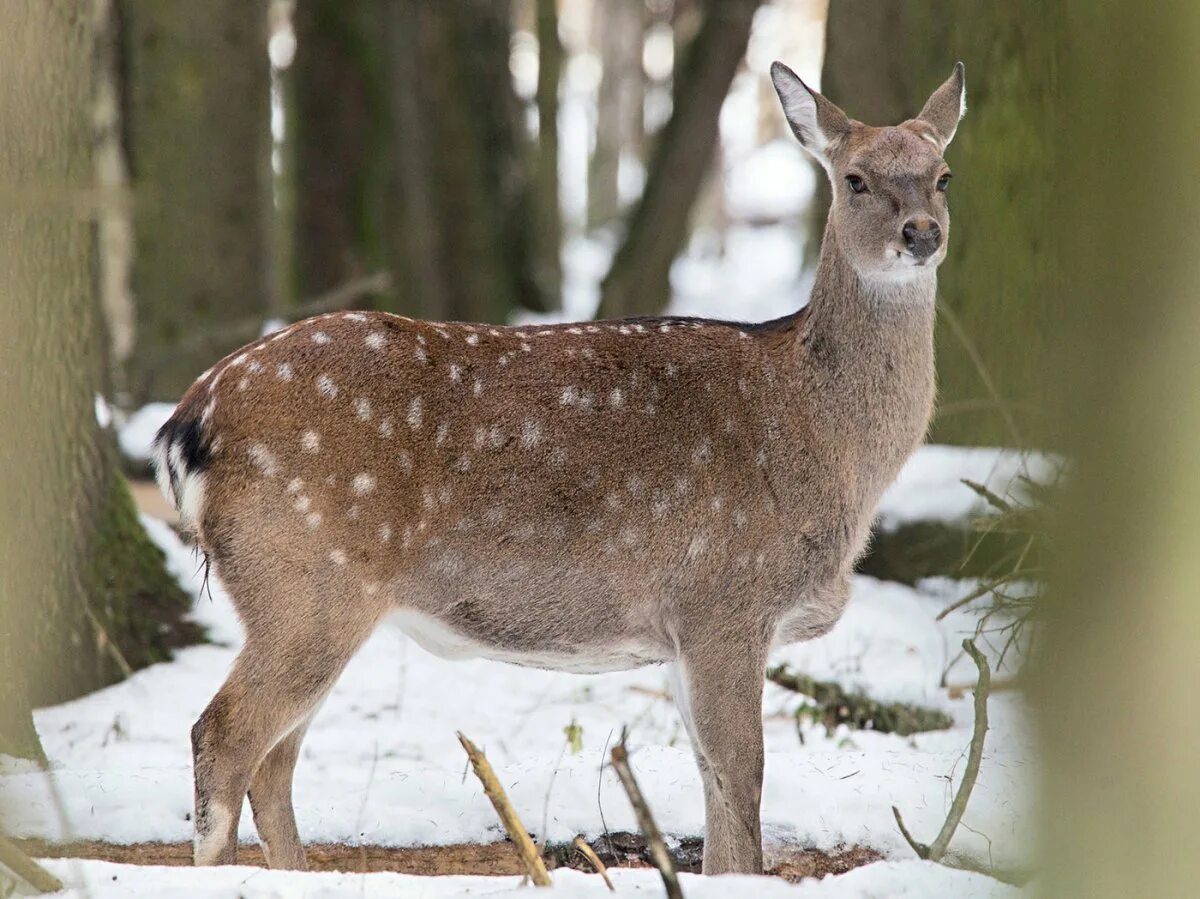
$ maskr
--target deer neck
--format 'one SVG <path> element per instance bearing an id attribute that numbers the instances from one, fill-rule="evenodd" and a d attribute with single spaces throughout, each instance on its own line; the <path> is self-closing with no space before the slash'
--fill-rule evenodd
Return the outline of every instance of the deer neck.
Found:
<path id="1" fill-rule="evenodd" d="M 933 271 L 903 282 L 871 282 L 857 273 L 843 254 L 835 224 L 830 220 L 825 232 L 808 314 L 808 326 L 798 333 L 798 373 L 816 413 L 811 420 L 815 438 L 849 469 L 847 473 L 859 486 L 861 500 L 872 505 L 924 437 L 932 411 L 935 388 L 934 341 L 936 275 Z"/>

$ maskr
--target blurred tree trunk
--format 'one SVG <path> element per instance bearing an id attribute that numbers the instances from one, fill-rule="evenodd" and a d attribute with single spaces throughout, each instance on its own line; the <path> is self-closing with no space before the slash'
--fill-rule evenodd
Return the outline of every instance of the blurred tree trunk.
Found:
<path id="1" fill-rule="evenodd" d="M 644 75 L 642 60 L 646 15 L 644 3 L 626 0 L 596 0 L 593 9 L 593 29 L 602 66 L 601 81 L 598 90 L 593 152 L 589 161 L 587 223 L 589 228 L 602 227 L 613 223 L 621 213 L 619 182 L 620 161 L 623 154 L 640 156 L 643 135 Z"/>
<path id="2" fill-rule="evenodd" d="M 1000 3 L 970 0 L 950 6 L 933 0 L 830 0 L 822 90 L 854 117 L 873 125 L 893 124 L 915 115 L 959 58 L 966 63 L 969 113 L 946 155 L 957 176 L 951 191 L 952 233 L 950 256 L 940 273 L 939 303 L 944 312 L 938 326 L 939 408 L 931 436 L 935 441 L 969 444 L 1045 443 L 1053 345 L 1049 323 L 1055 299 L 1037 292 L 1056 264 L 1056 235 L 1043 226 L 1055 203 L 1049 138 L 1056 128 L 1051 99 L 1058 65 L 1058 8 L 1031 0 Z M 815 205 L 814 235 L 822 233 L 829 197 L 823 177 Z M 970 349 L 955 331 L 951 318 L 960 322 Z"/>
<path id="3" fill-rule="evenodd" d="M 94 71 L 93 0 L 46 0 L 40 3 L 0 3 L 0 58 L 5 59 L 6 77 L 0 80 L 0 117 L 7 135 L 0 149 L 0 189 L 8 199 L 0 209 L 0 294 L 6 298 L 4 327 L 0 329 L 0 421 L 4 422 L 5 465 L 0 468 L 0 636 L 0 751 L 36 758 L 40 753 L 29 712 L 33 706 L 67 699 L 117 680 L 128 667 L 166 658 L 171 642 L 196 635 L 194 626 L 178 624 L 189 600 L 164 570 L 162 553 L 144 535 L 124 481 L 117 471 L 110 436 L 97 425 L 95 399 L 105 380 L 105 333 L 96 292 L 96 221 L 101 206 L 118 198 L 98 192 L 91 153 Z"/>
<path id="4" fill-rule="evenodd" d="M 535 212 L 533 243 L 537 250 L 535 257 L 536 270 L 534 274 L 542 294 L 558 305 L 562 287 L 561 246 L 562 242 L 562 221 L 559 191 L 559 137 L 558 130 L 560 82 L 564 59 L 564 49 L 560 39 L 557 0 L 536 0 L 536 24 L 539 63 L 536 96 L 539 126 L 533 193 Z"/>
<path id="5" fill-rule="evenodd" d="M 669 275 L 672 262 L 685 244 L 691 211 L 714 154 L 718 133 L 718 119 L 722 104 L 745 53 L 758 0 L 710 0 L 704 6 L 704 20 L 690 46 L 676 80 L 672 115 L 656 139 L 642 197 L 630 213 L 626 233 L 601 288 L 600 316 L 620 316 L 661 310 L 670 299 Z"/>
<path id="6" fill-rule="evenodd" d="M 1200 43 L 1200 7 L 1191 0 L 1167 0 L 1152 9 L 1129 0 L 1101 0 L 1067 9 L 1069 41 L 1056 129 L 1061 162 L 1055 187 L 1062 209 L 1038 224 L 1063 233 L 1069 298 L 1056 325 L 1060 392 L 1057 420 L 1065 425 L 1072 460 L 1070 496 L 1059 533 L 1064 559 L 1052 594 L 1034 697 L 1044 754 L 1039 894 L 1056 897 L 1194 896 L 1200 876 L 1200 831 L 1195 826 L 1200 784 L 1200 718 L 1195 712 L 1199 675 L 1200 585 L 1200 481 L 1195 451 L 1200 442 L 1200 303 L 1200 256 L 1200 183 L 1194 175 L 1200 140 L 1200 73 L 1194 54 Z"/>
<path id="7" fill-rule="evenodd" d="M 295 56 L 287 75 L 290 102 L 287 141 L 293 166 L 295 193 L 294 278 L 298 297 L 313 297 L 384 266 L 382 235 L 386 208 L 387 98 L 383 74 L 381 16 L 374 6 L 337 0 L 299 0 L 292 20 L 297 42 Z"/>
<path id="8" fill-rule="evenodd" d="M 296 175 L 298 291 L 306 295 L 324 290 L 365 271 L 381 268 L 393 274 L 393 294 L 380 300 L 380 307 L 426 317 L 504 321 L 515 306 L 544 310 L 553 304 L 557 244 L 538 232 L 537 194 L 530 162 L 537 158 L 524 131 L 523 113 L 509 74 L 511 21 L 509 0 L 398 0 L 384 4 L 348 4 L 331 0 L 299 0 L 297 11 L 297 55 L 290 74 L 294 110 L 293 153 Z"/>
<path id="9" fill-rule="evenodd" d="M 270 182 L 264 175 L 264 156 L 268 151 L 269 69 L 266 51 L 266 6 L 264 0 L 121 0 L 124 57 L 127 149 L 135 198 L 136 255 L 131 279 L 137 306 L 137 348 L 130 362 L 129 385 L 134 400 L 176 399 L 212 358 L 194 358 L 171 350 L 181 337 L 270 309 L 268 265 L 272 254 L 268 220 Z M 222 345 L 217 355 L 236 348 Z"/>

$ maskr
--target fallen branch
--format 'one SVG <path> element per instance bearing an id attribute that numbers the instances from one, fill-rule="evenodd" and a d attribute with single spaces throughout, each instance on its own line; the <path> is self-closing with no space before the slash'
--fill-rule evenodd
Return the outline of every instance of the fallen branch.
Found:
<path id="1" fill-rule="evenodd" d="M 827 728 L 831 733 L 837 725 L 844 723 L 855 729 L 867 729 L 906 736 L 919 732 L 948 729 L 953 723 L 951 717 L 943 712 L 906 703 L 884 703 L 873 699 L 860 692 L 851 692 L 834 682 L 817 680 L 811 677 L 791 671 L 785 664 L 767 670 L 767 678 L 773 683 L 813 699 Z M 798 716 L 805 711 L 803 707 L 796 712 Z"/>
<path id="2" fill-rule="evenodd" d="M 990 687 L 991 673 L 987 660 L 970 639 L 964 639 L 963 648 L 976 664 L 978 671 L 978 680 L 975 690 L 975 723 L 966 766 L 962 780 L 952 802 L 947 818 L 933 843 L 927 845 L 916 841 L 908 831 L 896 806 L 891 807 L 902 835 L 920 858 L 937 862 L 943 858 L 955 831 L 963 816 L 978 774 L 988 727 L 987 702 Z"/>
<path id="3" fill-rule="evenodd" d="M 668 899 L 684 899 L 674 864 L 645 799 L 637 783 L 629 763 L 626 745 L 626 734 L 623 730 L 621 740 L 611 750 L 611 763 L 619 778 L 631 803 L 641 830 L 646 840 L 651 859 L 660 872 Z"/>
<path id="4" fill-rule="evenodd" d="M 457 735 L 486 794 L 491 801 L 531 881 L 538 886 L 551 886 L 551 881 L 541 856 L 506 795 L 485 755 L 460 731 Z"/>
<path id="5" fill-rule="evenodd" d="M 38 893 L 49 893 L 61 891 L 64 885 L 55 877 L 39 865 L 5 837 L 0 834 L 0 865 L 11 870 L 16 877 L 25 882 Z"/>
<path id="6" fill-rule="evenodd" d="M 608 875 L 606 867 L 590 845 L 584 840 L 582 836 L 577 836 L 572 844 L 587 860 L 594 869 L 602 878 L 610 891 L 616 891 Z"/>

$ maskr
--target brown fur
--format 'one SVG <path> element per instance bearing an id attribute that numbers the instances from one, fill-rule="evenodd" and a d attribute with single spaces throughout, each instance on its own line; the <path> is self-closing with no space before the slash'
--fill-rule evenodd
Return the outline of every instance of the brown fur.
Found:
<path id="1" fill-rule="evenodd" d="M 824 634 L 842 614 L 854 559 L 865 544 L 878 497 L 925 434 L 933 399 L 933 272 L 945 249 L 922 270 L 893 272 L 888 250 L 911 213 L 927 215 L 949 233 L 944 198 L 931 185 L 945 166 L 924 129 L 946 128 L 945 122 L 868 129 L 820 98 L 824 124 L 792 122 L 797 134 L 840 128 L 819 152 L 835 182 L 835 198 L 810 306 L 764 326 L 673 318 L 516 328 L 416 321 L 380 313 L 336 313 L 302 322 L 223 359 L 190 389 L 161 437 L 162 464 L 178 496 L 183 473 L 197 474 L 204 487 L 192 524 L 245 622 L 247 642 L 229 678 L 195 726 L 197 863 L 232 862 L 237 811 L 247 790 L 271 866 L 304 867 L 291 804 L 291 774 L 305 727 L 348 660 L 383 617 L 399 610 L 419 638 L 448 653 L 462 650 L 544 667 L 591 671 L 672 662 L 679 702 L 696 752 L 707 796 L 705 872 L 762 871 L 759 807 L 763 758 L 760 709 L 765 659 L 772 643 Z M 852 167 L 873 182 L 870 197 L 849 194 L 838 176 Z"/>

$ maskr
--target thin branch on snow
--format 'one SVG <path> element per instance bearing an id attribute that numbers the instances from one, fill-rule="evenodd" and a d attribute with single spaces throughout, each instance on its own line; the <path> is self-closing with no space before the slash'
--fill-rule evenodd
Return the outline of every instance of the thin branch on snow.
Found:
<path id="1" fill-rule="evenodd" d="M 483 752 L 459 731 L 457 735 L 467 754 L 473 768 L 515 848 L 529 878 L 536 886 L 551 886 L 551 881 L 542 858 L 499 782 L 492 767 Z"/>
<path id="2" fill-rule="evenodd" d="M 975 715 L 974 728 L 964 775 L 953 800 L 945 822 L 933 843 L 926 845 L 915 840 L 905 826 L 898 808 L 892 807 L 895 818 L 902 835 L 920 858 L 938 862 L 943 858 L 955 831 L 964 814 L 979 771 L 988 726 L 987 703 L 991 680 L 991 672 L 987 660 L 970 638 L 963 641 L 963 648 L 976 664 L 978 671 L 978 681 L 975 688 Z"/>
<path id="3" fill-rule="evenodd" d="M 574 840 L 572 845 L 584 856 L 594 869 L 602 878 L 610 891 L 616 891 L 608 875 L 606 867 L 599 857 L 588 843 L 584 840 L 582 836 L 577 836 Z"/>
<path id="4" fill-rule="evenodd" d="M 2 835 L 0 835 L 0 867 L 9 869 L 16 877 L 25 882 L 38 893 L 52 893 L 63 890 L 63 884 L 53 875 L 30 858 L 18 847 Z"/>
<path id="5" fill-rule="evenodd" d="M 630 766 L 626 746 L 626 734 L 623 730 L 620 742 L 612 747 L 610 758 L 612 766 L 616 772 L 629 798 L 643 835 L 646 839 L 651 858 L 661 874 L 668 899 L 684 899 L 673 861 Z"/>

